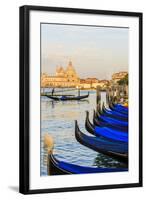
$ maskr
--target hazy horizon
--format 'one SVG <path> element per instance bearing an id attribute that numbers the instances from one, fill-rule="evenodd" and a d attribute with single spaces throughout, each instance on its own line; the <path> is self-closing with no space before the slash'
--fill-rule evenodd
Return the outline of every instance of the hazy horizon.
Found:
<path id="1" fill-rule="evenodd" d="M 122 28 L 104 27 L 65 25 L 45 24 L 41 24 L 41 71 L 42 73 L 46 72 L 50 75 L 55 75 L 56 67 L 61 65 L 62 67 L 66 68 L 70 60 L 71 60 L 76 71 L 80 78 L 94 77 L 100 79 L 111 79 L 111 74 L 121 71 L 128 71 L 128 63 L 129 29 L 127 28 Z"/>

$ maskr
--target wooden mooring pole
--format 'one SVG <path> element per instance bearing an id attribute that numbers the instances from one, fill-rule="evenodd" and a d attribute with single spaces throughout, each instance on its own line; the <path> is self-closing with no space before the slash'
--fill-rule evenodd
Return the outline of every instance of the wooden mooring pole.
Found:
<path id="1" fill-rule="evenodd" d="M 78 96 L 80 96 L 80 88 L 78 88 Z"/>
<path id="2" fill-rule="evenodd" d="M 96 91 L 96 110 L 98 110 L 100 105 L 101 99 L 100 88 L 101 87 L 97 86 Z"/>
<path id="3" fill-rule="evenodd" d="M 106 89 L 106 105 L 109 105 L 109 100 L 110 102 L 109 95 L 109 89 L 110 88 Z"/>
<path id="4" fill-rule="evenodd" d="M 97 86 L 96 91 L 96 103 L 99 104 L 101 99 L 100 94 L 100 87 Z"/>

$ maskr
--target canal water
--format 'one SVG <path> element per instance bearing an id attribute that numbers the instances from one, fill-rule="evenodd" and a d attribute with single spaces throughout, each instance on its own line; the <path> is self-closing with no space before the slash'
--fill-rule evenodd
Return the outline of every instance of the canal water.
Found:
<path id="1" fill-rule="evenodd" d="M 90 120 L 92 121 L 93 114 L 93 110 L 96 109 L 96 90 L 90 90 L 89 93 L 91 93 L 87 99 L 80 101 L 54 101 L 46 97 L 41 96 L 41 151 L 40 149 L 41 155 L 41 166 L 40 172 L 42 177 L 48 175 L 47 168 L 47 150 L 44 146 L 44 136 L 46 133 L 52 136 L 54 140 L 54 155 L 60 160 L 79 165 L 83 166 L 112 167 L 122 167 L 122 164 L 108 157 L 94 151 L 82 145 L 76 141 L 75 136 L 75 130 L 74 128 L 75 120 L 77 120 L 80 128 L 84 133 L 89 134 L 85 128 L 85 118 L 87 109 L 90 113 Z M 78 95 L 78 90 L 62 92 L 62 89 L 55 89 L 55 93 L 56 92 L 61 95 L 69 94 Z M 106 101 L 106 93 L 102 91 L 101 97 L 101 101 L 104 102 Z M 84 95 L 89 92 L 84 90 L 80 91 L 80 95 Z M 52 89 L 46 88 L 41 92 L 50 92 Z"/>

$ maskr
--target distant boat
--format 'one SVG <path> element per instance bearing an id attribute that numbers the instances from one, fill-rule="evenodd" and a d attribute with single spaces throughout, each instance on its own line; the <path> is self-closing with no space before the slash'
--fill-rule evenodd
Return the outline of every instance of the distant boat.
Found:
<path id="1" fill-rule="evenodd" d="M 58 101 L 63 101 L 76 100 L 81 100 L 89 97 L 89 91 L 87 95 L 77 96 L 71 96 L 73 97 L 65 95 L 64 95 L 60 97 L 48 95 L 44 95 L 47 97 L 53 100 Z"/>

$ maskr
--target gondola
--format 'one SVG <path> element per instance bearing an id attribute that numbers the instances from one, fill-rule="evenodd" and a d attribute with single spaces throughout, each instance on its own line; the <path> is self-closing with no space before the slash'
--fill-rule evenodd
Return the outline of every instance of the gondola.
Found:
<path id="1" fill-rule="evenodd" d="M 126 107 L 119 103 L 115 104 L 116 103 L 112 103 L 113 107 L 117 108 L 121 110 L 128 111 L 128 107 Z"/>
<path id="2" fill-rule="evenodd" d="M 109 100 L 110 105 L 114 108 L 122 109 L 123 110 L 127 111 L 128 109 L 128 107 L 123 105 L 122 104 L 117 102 L 116 104 L 115 102 L 111 100 L 110 102 Z"/>
<path id="3" fill-rule="evenodd" d="M 124 132 L 128 132 L 128 127 L 124 127 L 119 125 L 110 123 L 108 122 L 102 121 L 99 119 L 98 118 L 94 109 L 93 114 L 93 124 L 96 126 L 106 127 L 111 128 L 115 130 L 123 131 Z"/>
<path id="4" fill-rule="evenodd" d="M 116 116 L 115 119 L 111 117 L 107 116 L 100 115 L 98 111 L 96 113 L 97 118 L 102 121 L 105 122 L 115 125 L 117 125 L 123 127 L 128 127 L 128 122 L 126 121 L 124 121 L 116 119 Z"/>
<path id="5" fill-rule="evenodd" d="M 128 113 L 128 108 L 125 107 L 121 105 L 115 104 L 113 107 L 113 104 L 108 104 L 110 105 L 112 110 L 115 110 L 125 114 Z"/>
<path id="6" fill-rule="evenodd" d="M 114 104 L 111 102 L 110 101 L 109 105 L 108 105 L 111 110 L 116 111 L 122 114 L 128 114 L 128 108 L 125 107 L 119 104 L 118 106 L 118 104 Z"/>
<path id="7" fill-rule="evenodd" d="M 89 167 L 77 165 L 61 161 L 55 158 L 56 157 L 52 154 L 50 155 L 49 156 L 49 174 L 52 175 L 57 175 L 74 174 L 80 174 L 97 173 L 114 172 L 119 172 L 126 171 L 129 169 L 125 168 L 105 168 L 93 167 Z"/>
<path id="8" fill-rule="evenodd" d="M 100 113 L 100 114 L 108 116 L 113 118 L 117 118 L 118 120 L 127 121 L 128 121 L 128 114 L 123 114 L 119 112 L 108 109 L 104 106 L 104 105 L 103 103 L 102 110 Z"/>
<path id="9" fill-rule="evenodd" d="M 60 96 L 62 97 L 52 96 L 47 95 L 45 96 L 53 100 L 58 101 L 64 101 L 77 100 L 81 100 L 89 97 L 89 91 L 87 95 L 77 96 L 73 96 L 71 97 L 66 95 Z"/>
<path id="10" fill-rule="evenodd" d="M 81 132 L 78 126 L 78 124 L 76 120 L 75 122 L 75 136 L 78 142 L 79 142 L 83 145 L 93 150 L 111 157 L 118 160 L 119 161 L 124 163 L 128 163 L 128 145 L 126 144 L 117 144 L 113 142 L 104 140 L 105 139 L 98 138 L 93 136 L 89 136 Z"/>
<path id="11" fill-rule="evenodd" d="M 128 121 L 128 115 L 122 115 L 119 113 L 115 111 L 110 111 L 112 110 L 107 109 L 104 107 L 101 108 L 103 109 L 99 109 L 97 108 L 98 113 L 103 116 L 109 117 L 115 119 L 116 118 L 118 120 L 124 121 Z"/>
<path id="12" fill-rule="evenodd" d="M 89 119 L 89 113 L 87 110 L 86 115 L 85 126 L 87 131 L 92 134 L 99 137 L 103 137 L 103 138 L 111 141 L 120 142 L 118 143 L 124 142 L 128 143 L 128 133 L 115 130 L 111 129 L 111 128 L 96 126 L 91 123 Z"/>

